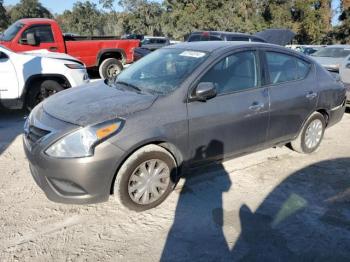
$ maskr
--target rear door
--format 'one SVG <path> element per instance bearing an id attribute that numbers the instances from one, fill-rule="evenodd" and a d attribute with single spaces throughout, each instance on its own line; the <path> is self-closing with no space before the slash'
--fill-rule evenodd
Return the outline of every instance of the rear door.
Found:
<path id="1" fill-rule="evenodd" d="M 297 135 L 303 124 L 310 114 L 315 111 L 318 96 L 317 91 L 317 84 L 315 80 L 315 69 L 312 64 L 305 60 L 287 53 L 265 50 L 265 64 L 268 84 L 267 82 L 270 98 L 270 124 L 268 134 L 268 141 L 272 144 L 288 141 L 292 139 Z"/>
<path id="2" fill-rule="evenodd" d="M 188 103 L 190 150 L 193 162 L 197 164 L 206 160 L 218 160 L 231 155 L 250 151 L 260 146 L 265 142 L 268 125 L 268 120 L 269 100 L 267 90 L 260 87 L 260 69 L 258 52 L 255 50 L 246 50 L 226 55 L 210 68 L 200 79 L 197 84 L 201 82 L 211 82 L 215 84 L 217 88 L 217 96 L 205 102 L 193 101 Z"/>

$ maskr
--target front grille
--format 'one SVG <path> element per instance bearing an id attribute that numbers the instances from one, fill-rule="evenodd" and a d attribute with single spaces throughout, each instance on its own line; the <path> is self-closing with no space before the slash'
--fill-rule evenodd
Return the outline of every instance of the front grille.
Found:
<path id="1" fill-rule="evenodd" d="M 31 126 L 30 125 L 28 134 L 26 136 L 27 140 L 32 144 L 34 144 L 39 140 L 50 133 L 51 132 L 34 126 Z"/>

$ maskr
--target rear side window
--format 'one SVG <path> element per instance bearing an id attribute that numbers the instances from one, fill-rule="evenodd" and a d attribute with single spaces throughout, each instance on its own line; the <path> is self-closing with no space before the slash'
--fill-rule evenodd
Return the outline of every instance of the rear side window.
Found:
<path id="1" fill-rule="evenodd" d="M 215 65 L 205 74 L 201 80 L 201 82 L 212 82 L 216 84 L 218 94 L 226 94 L 250 89 L 258 87 L 258 71 L 256 53 L 255 51 L 245 51 L 228 56 L 223 59 Z"/>
<path id="2" fill-rule="evenodd" d="M 292 81 L 304 79 L 308 74 L 310 70 L 310 64 L 304 61 L 293 56 L 275 52 L 266 52 L 266 56 L 267 62 L 270 81 L 270 84 L 277 84 Z"/>
<path id="3" fill-rule="evenodd" d="M 157 43 L 160 44 L 165 44 L 166 43 L 166 39 L 157 39 Z"/>
<path id="4" fill-rule="evenodd" d="M 34 35 L 38 38 L 39 38 L 41 43 L 53 43 L 54 41 L 54 39 L 51 27 L 50 25 L 39 25 L 31 27 L 29 29 L 25 30 L 22 34 L 22 39 L 26 39 L 28 33 L 34 33 Z"/>

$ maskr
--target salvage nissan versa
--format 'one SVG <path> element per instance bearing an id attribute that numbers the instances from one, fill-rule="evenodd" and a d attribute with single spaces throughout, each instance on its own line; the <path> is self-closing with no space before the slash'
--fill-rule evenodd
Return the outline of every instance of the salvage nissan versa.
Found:
<path id="1" fill-rule="evenodd" d="M 114 83 L 108 85 L 99 82 L 61 92 L 44 101 L 33 110 L 25 124 L 24 146 L 33 177 L 49 199 L 59 202 L 83 204 L 106 201 L 112 193 L 126 206 L 132 210 L 141 211 L 157 206 L 170 194 L 180 174 L 209 161 L 217 161 L 279 145 L 290 144 L 293 149 L 302 153 L 312 153 L 319 147 L 326 129 L 340 121 L 345 111 L 345 88 L 315 61 L 299 53 L 277 46 L 261 43 L 231 42 L 195 42 L 162 48 L 149 55 L 122 72 Z"/>

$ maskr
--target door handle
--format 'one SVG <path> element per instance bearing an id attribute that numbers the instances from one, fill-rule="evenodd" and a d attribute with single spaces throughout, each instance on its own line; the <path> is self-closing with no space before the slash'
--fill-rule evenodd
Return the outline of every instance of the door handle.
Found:
<path id="1" fill-rule="evenodd" d="M 307 99 L 311 100 L 317 97 L 317 93 L 313 92 L 309 92 L 306 96 Z"/>
<path id="2" fill-rule="evenodd" d="M 58 50 L 58 48 L 56 47 L 49 47 L 49 51 L 53 51 L 53 52 Z"/>
<path id="3" fill-rule="evenodd" d="M 250 110 L 255 111 L 259 111 L 264 108 L 264 104 L 255 102 L 249 107 Z"/>

